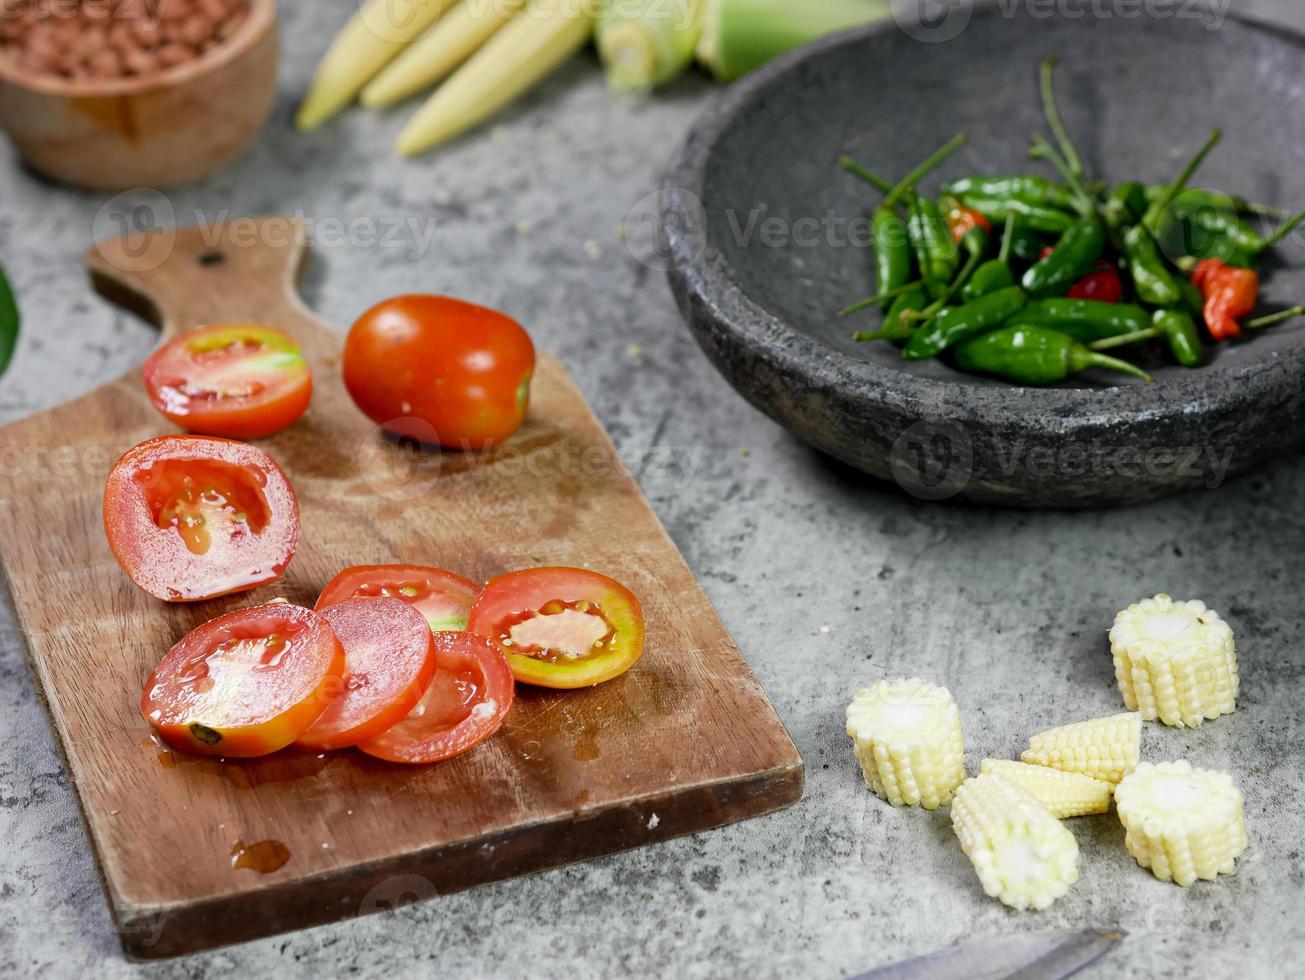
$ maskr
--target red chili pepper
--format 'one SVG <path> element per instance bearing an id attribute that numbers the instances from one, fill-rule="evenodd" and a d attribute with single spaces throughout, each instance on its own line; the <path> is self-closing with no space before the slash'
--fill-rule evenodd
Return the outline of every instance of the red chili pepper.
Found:
<path id="1" fill-rule="evenodd" d="M 1116 267 L 1105 261 L 1099 261 L 1092 271 L 1079 280 L 1068 292 L 1067 297 L 1074 299 L 1088 299 L 1111 303 L 1121 303 L 1124 298 L 1124 287 Z M 1044 259 L 1055 252 L 1054 246 L 1046 246 L 1039 257 Z"/>
<path id="2" fill-rule="evenodd" d="M 960 205 L 956 205 L 948 212 L 946 220 L 955 243 L 959 244 L 969 232 L 978 227 L 987 232 L 991 232 L 992 227 L 990 222 L 984 215 Z"/>
<path id="3" fill-rule="evenodd" d="M 1260 283 L 1258 274 L 1253 270 L 1230 266 L 1220 259 L 1208 259 L 1200 262 L 1191 280 L 1201 291 L 1205 299 L 1204 315 L 1207 327 L 1214 340 L 1221 341 L 1237 337 L 1243 332 L 1239 320 L 1253 312 L 1257 302 Z"/>
<path id="4" fill-rule="evenodd" d="M 1068 293 L 1068 298 L 1093 300 L 1109 303 L 1121 303 L 1124 297 L 1124 287 L 1118 271 L 1113 265 L 1102 263 L 1098 267 L 1078 281 Z"/>

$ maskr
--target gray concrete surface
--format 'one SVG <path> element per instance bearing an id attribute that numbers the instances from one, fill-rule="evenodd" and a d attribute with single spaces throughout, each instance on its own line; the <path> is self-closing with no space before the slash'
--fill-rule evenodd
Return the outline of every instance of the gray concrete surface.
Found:
<path id="1" fill-rule="evenodd" d="M 1305 458 L 1288 459 L 1212 492 L 1126 512 L 1076 515 L 1019 513 L 925 504 L 824 461 L 753 411 L 720 382 L 681 326 L 663 280 L 630 257 L 617 231 L 710 91 L 691 79 L 646 106 L 619 105 L 607 96 L 592 62 L 582 58 L 492 128 L 418 163 L 398 163 L 386 151 L 399 120 L 353 114 L 312 139 L 294 135 L 287 120 L 317 54 L 352 2 L 285 4 L 287 54 L 277 115 L 259 147 L 232 171 L 171 198 L 179 216 L 302 210 L 320 219 L 413 217 L 434 222 L 430 251 L 414 260 L 402 249 L 321 242 L 304 294 L 330 321 L 343 324 L 376 299 L 405 290 L 447 291 L 512 311 L 567 362 L 622 450 L 637 459 L 651 446 L 678 452 L 681 465 L 647 464 L 640 474 L 646 492 L 733 631 L 809 764 L 806 799 L 787 812 L 692 838 L 348 922 L 160 964 L 128 964 L 119 950 L 80 820 L 7 609 L 0 624 L 0 975 L 127 977 L 304 976 L 843 976 L 977 935 L 1060 926 L 1123 926 L 1131 938 L 1087 977 L 1262 977 L 1283 975 L 1305 950 L 1303 762 L 1305 517 Z M 1146 726 L 1144 754 L 1234 770 L 1245 791 L 1251 845 L 1234 877 L 1180 891 L 1134 866 L 1114 815 L 1076 821 L 1083 875 L 1068 897 L 1044 914 L 1016 914 L 983 896 L 941 812 L 894 811 L 865 791 L 842 730 L 842 708 L 856 685 L 887 674 L 918 674 L 951 685 L 966 720 L 969 761 L 1015 753 L 1028 733 L 1055 723 L 1119 709 L 1104 633 L 1116 608 L 1155 590 L 1206 598 L 1237 629 L 1245 679 L 1239 712 L 1192 733 Z M 28 324 L 13 368 L 0 384 L 0 421 L 63 401 L 139 363 L 154 342 L 151 328 L 102 304 L 89 290 L 79 263 L 104 196 L 50 188 L 6 160 L 0 163 L 0 255 L 20 293 Z M 1305 26 L 1295 0 L 1252 5 Z"/>

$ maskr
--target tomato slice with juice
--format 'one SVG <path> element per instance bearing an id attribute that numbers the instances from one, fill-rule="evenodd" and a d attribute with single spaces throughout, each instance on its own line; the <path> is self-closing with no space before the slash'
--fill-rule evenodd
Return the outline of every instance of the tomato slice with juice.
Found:
<path id="1" fill-rule="evenodd" d="M 474 603 L 468 621 L 468 630 L 499 642 L 507 652 L 514 677 L 520 682 L 557 689 L 583 688 L 607 681 L 629 670 L 643 653 L 644 625 L 640 602 L 628 589 L 611 578 L 585 569 L 553 567 L 522 570 L 497 577 L 488 582 Z"/>
<path id="2" fill-rule="evenodd" d="M 426 618 L 432 632 L 465 630 L 467 616 L 479 590 L 475 583 L 463 577 L 441 569 L 424 566 L 393 564 L 350 567 L 340 572 L 323 589 L 315 605 L 319 610 L 352 597 L 390 597 L 410 604 Z"/>
<path id="3" fill-rule="evenodd" d="M 155 407 L 174 424 L 195 433 L 241 439 L 260 438 L 282 430 L 302 416 L 311 401 L 313 376 L 295 340 L 279 329 L 259 324 L 210 325 L 188 332 L 162 345 L 143 366 L 144 383 Z"/>
<path id="4" fill-rule="evenodd" d="M 406 716 L 419 701 L 435 672 L 437 663 L 433 636 L 424 617 L 414 608 L 393 598 L 352 598 L 319 610 L 334 631 L 345 652 L 345 671 L 327 709 L 295 743 L 300 747 L 317 751 L 344 748 L 378 735 Z"/>
<path id="5" fill-rule="evenodd" d="M 452 758 L 467 751 L 494 733 L 501 725 L 513 703 L 515 691 L 512 673 L 503 651 L 491 640 L 466 632 L 439 632 L 433 634 L 437 665 L 435 675 L 421 699 L 408 715 L 377 737 L 357 744 L 363 752 L 388 761 L 411 764 L 432 763 Z"/>
<path id="6" fill-rule="evenodd" d="M 107 540 L 117 561 L 138 586 L 158 598 L 170 601 L 197 601 L 243 591 L 279 578 L 293 555 L 299 536 L 298 501 L 283 472 L 265 452 L 243 443 L 209 437 L 173 435 L 147 440 L 127 452 L 114 464 L 105 487 L 103 515 Z"/>
<path id="7" fill-rule="evenodd" d="M 283 601 L 227 613 L 194 629 L 173 646 L 148 679 L 141 698 L 141 712 L 165 742 L 178 750 L 212 756 L 251 757 L 272 753 L 296 741 L 328 707 L 330 692 L 338 687 L 345 665 L 345 652 L 326 619 L 312 611 Z"/>

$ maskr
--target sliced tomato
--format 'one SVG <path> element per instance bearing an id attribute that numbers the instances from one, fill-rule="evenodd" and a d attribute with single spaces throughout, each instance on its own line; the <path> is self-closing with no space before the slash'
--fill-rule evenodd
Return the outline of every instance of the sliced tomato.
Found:
<path id="1" fill-rule="evenodd" d="M 341 684 L 324 713 L 295 743 L 301 747 L 320 751 L 347 747 L 376 736 L 406 716 L 418 702 L 436 671 L 436 658 L 433 637 L 424 617 L 411 606 L 391 598 L 355 598 L 319 610 L 321 616 L 327 620 L 345 651 L 345 669 Z"/>
<path id="2" fill-rule="evenodd" d="M 394 598 L 412 605 L 427 619 L 431 632 L 465 630 L 468 613 L 479 589 L 475 583 L 454 573 L 431 567 L 411 565 L 373 565 L 347 568 L 336 575 L 324 588 L 315 606 L 319 610 L 351 597 L 378 596 Z"/>
<path id="3" fill-rule="evenodd" d="M 512 674 L 503 651 L 491 640 L 465 632 L 439 632 L 433 634 L 437 664 L 436 672 L 421 699 L 408 715 L 377 737 L 357 745 L 363 752 L 388 761 L 415 764 L 431 763 L 448 759 L 467 751 L 494 733 L 501 725 L 512 705 L 515 691 Z"/>
<path id="4" fill-rule="evenodd" d="M 278 751 L 303 734 L 328 707 L 330 690 L 338 688 L 345 665 L 345 652 L 325 618 L 313 611 L 281 601 L 228 613 L 193 629 L 170 650 L 150 676 L 142 693 L 141 712 L 166 743 L 179 750 L 213 756 L 252 757 Z"/>
<path id="5" fill-rule="evenodd" d="M 312 374 L 294 339 L 279 329 L 259 324 L 208 325 L 180 336 L 159 347 L 143 367 L 144 382 L 155 407 L 176 425 L 196 433 L 242 439 L 258 438 L 280 431 L 301 417 L 309 405 L 312 392 Z"/>
<path id="6" fill-rule="evenodd" d="M 296 497 L 283 472 L 265 452 L 247 444 L 204 436 L 173 435 L 148 440 L 125 453 L 112 468 L 106 484 L 103 511 L 107 539 L 115 558 L 137 585 L 154 596 L 169 601 L 197 601 L 246 590 L 279 578 L 293 555 L 299 536 L 299 513 Z"/>
<path id="7" fill-rule="evenodd" d="M 544 687 L 567 689 L 591 686 L 612 679 L 630 669 L 643 653 L 644 625 L 640 602 L 627 588 L 609 577 L 583 569 L 551 567 L 524 570 L 493 578 L 477 597 L 468 620 L 468 631 L 494 639 L 504 647 L 516 680 Z"/>

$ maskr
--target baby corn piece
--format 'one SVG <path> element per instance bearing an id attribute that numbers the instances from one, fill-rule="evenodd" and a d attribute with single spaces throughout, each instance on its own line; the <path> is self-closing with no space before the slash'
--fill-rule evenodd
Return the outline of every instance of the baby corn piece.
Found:
<path id="1" fill-rule="evenodd" d="M 363 88 L 358 100 L 367 108 L 377 108 L 392 104 L 417 93 L 442 80 L 477 51 L 523 9 L 526 0 L 460 0 L 438 23 L 401 53 Z"/>
<path id="2" fill-rule="evenodd" d="M 1123 713 L 1116 715 L 1057 727 L 1033 736 L 1021 757 L 1023 762 L 1088 776 L 1115 784 L 1137 767 L 1140 751 L 1141 715 L 1137 713 Z"/>
<path id="3" fill-rule="evenodd" d="M 1239 684 L 1238 666 L 1232 630 L 1220 616 L 1200 601 L 1176 602 L 1162 593 L 1133 605 L 1118 614 L 1109 635 L 1117 679 L 1126 707 L 1140 712 L 1145 720 L 1159 720 L 1170 726 L 1194 727 L 1235 710 Z"/>
<path id="4" fill-rule="evenodd" d="M 366 0 L 333 42 L 317 68 L 308 92 L 295 117 L 300 131 L 311 131 L 352 102 L 359 91 L 375 74 L 440 17 L 453 0 Z"/>
<path id="5" fill-rule="evenodd" d="M 917 804 L 932 810 L 950 801 L 955 790 L 965 778 L 963 744 L 959 711 L 948 689 L 917 679 L 879 682 L 858 692 L 846 710 L 846 728 L 870 789 L 896 806 Z"/>
<path id="6" fill-rule="evenodd" d="M 1084 775 L 1016 761 L 985 759 L 980 768 L 980 774 L 996 773 L 1012 781 L 1032 795 L 1058 819 L 1108 812 L 1113 788 L 1111 783 Z"/>
<path id="7" fill-rule="evenodd" d="M 1185 761 L 1142 764 L 1118 785 L 1115 795 L 1119 816 L 1126 830 L 1125 846 L 1143 868 L 1149 868 L 1156 877 L 1186 887 L 1198 879 L 1211 880 L 1234 871 L 1236 860 L 1248 845 L 1244 824 L 1242 795 L 1228 774 L 1195 768 Z"/>
<path id="8" fill-rule="evenodd" d="M 1031 794 L 1001 774 L 989 773 L 966 780 L 956 793 L 952 808 L 952 823 L 962 848 L 976 869 L 985 892 L 1013 908 L 1043 910 L 1065 894 L 1078 877 L 1078 848 L 1074 836 Z"/>

